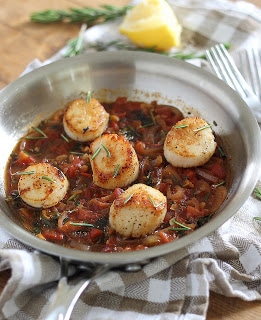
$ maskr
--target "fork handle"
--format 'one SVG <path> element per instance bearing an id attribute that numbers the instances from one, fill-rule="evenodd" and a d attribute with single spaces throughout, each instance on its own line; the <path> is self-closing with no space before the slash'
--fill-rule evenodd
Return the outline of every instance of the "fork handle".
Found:
<path id="1" fill-rule="evenodd" d="M 85 279 L 81 279 L 78 283 L 73 285 L 69 285 L 65 276 L 60 279 L 58 284 L 56 293 L 55 294 L 54 299 L 45 317 L 46 320 L 69 320 L 74 307 L 79 298 L 83 292 L 90 284 L 95 279 L 103 274 L 112 267 L 106 264 L 104 265 L 96 266 L 92 274 L 89 278 Z"/>

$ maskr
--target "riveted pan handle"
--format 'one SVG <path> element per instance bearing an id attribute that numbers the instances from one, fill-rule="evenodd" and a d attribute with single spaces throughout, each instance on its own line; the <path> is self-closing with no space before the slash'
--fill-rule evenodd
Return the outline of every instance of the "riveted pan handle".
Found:
<path id="1" fill-rule="evenodd" d="M 68 284 L 68 273 L 60 278 L 55 296 L 48 313 L 45 318 L 47 320 L 69 320 L 74 307 L 77 301 L 83 292 L 90 284 L 94 280 L 109 270 L 113 266 L 105 264 L 106 265 L 99 265 L 93 266 L 93 268 L 89 274 L 84 273 L 85 277 L 80 279 L 77 283 L 72 285 Z M 62 275 L 68 270 L 66 261 L 61 261 L 61 273 Z"/>

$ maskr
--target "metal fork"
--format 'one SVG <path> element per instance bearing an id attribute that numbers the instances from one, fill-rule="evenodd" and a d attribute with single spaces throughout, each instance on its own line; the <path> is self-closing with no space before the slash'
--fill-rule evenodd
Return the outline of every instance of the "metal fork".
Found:
<path id="1" fill-rule="evenodd" d="M 107 264 L 101 265 L 95 265 L 90 263 L 90 265 L 80 265 L 76 267 L 78 271 L 71 277 L 76 279 L 74 279 L 74 284 L 68 284 L 69 276 L 69 263 L 65 259 L 61 258 L 60 260 L 61 266 L 61 277 L 58 284 L 58 287 L 51 305 L 50 308 L 45 316 L 45 320 L 69 320 L 74 307 L 79 298 L 85 289 L 89 286 L 92 281 L 96 279 L 107 271 L 113 267 Z"/>
<path id="2" fill-rule="evenodd" d="M 247 83 L 238 69 L 235 63 L 223 44 L 218 44 L 206 51 L 206 56 L 213 70 L 219 78 L 227 83 L 231 87 L 238 92 L 252 111 L 256 117 L 257 121 L 261 124 L 261 103 L 250 87 Z"/>
<path id="3" fill-rule="evenodd" d="M 250 49 L 242 50 L 236 53 L 235 57 L 235 61 L 238 66 L 241 73 L 245 79 L 246 81 L 251 87 L 256 95 L 259 99 L 261 102 L 261 49 L 256 48 L 252 48 Z"/>

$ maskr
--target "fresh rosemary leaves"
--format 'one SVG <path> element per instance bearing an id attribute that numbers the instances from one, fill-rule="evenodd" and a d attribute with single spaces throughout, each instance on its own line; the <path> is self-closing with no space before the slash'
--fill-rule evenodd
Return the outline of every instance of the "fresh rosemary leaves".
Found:
<path id="1" fill-rule="evenodd" d="M 258 200 L 261 200 L 261 187 L 255 187 L 253 192 L 255 196 Z M 261 217 L 257 216 L 253 217 L 254 222 L 255 221 L 259 221 L 257 222 L 261 223 Z"/>
<path id="2" fill-rule="evenodd" d="M 90 25 L 115 19 L 122 16 L 126 14 L 127 10 L 133 7 L 128 5 L 120 7 L 111 5 L 104 5 L 99 8 L 86 7 L 80 8 L 71 8 L 67 10 L 54 10 L 50 9 L 42 11 L 32 13 L 30 17 L 33 22 L 41 23 L 66 22 L 79 22 L 86 23 Z"/>
<path id="3" fill-rule="evenodd" d="M 254 195 L 255 195 L 257 199 L 261 200 L 261 188 L 259 187 L 255 187 L 254 191 Z"/>
<path id="4" fill-rule="evenodd" d="M 104 22 L 114 20 L 126 14 L 128 10 L 134 6 L 128 5 L 122 6 L 104 5 L 98 8 L 88 7 L 71 8 L 67 10 L 57 10 L 49 9 L 32 13 L 30 17 L 31 21 L 44 24 L 61 22 L 70 23 L 83 23 L 79 36 L 70 40 L 67 44 L 68 48 L 64 55 L 66 57 L 72 57 L 81 54 L 83 50 L 83 37 L 85 29 L 90 26 Z M 168 52 L 160 52 L 155 49 L 157 48 L 142 48 L 117 40 L 115 41 L 103 42 L 99 41 L 89 46 L 89 47 L 98 51 L 106 51 L 113 47 L 118 50 L 141 51 L 152 52 L 157 53 L 181 60 L 197 59 L 206 59 L 205 53 L 189 52 L 178 51 L 170 53 Z M 224 44 L 227 50 L 231 46 L 225 43 Z"/>

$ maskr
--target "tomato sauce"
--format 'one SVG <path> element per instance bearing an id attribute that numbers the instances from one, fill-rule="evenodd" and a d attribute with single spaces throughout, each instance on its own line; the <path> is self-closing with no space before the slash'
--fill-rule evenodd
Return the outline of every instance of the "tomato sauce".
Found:
<path id="1" fill-rule="evenodd" d="M 104 108 L 110 114 L 110 118 L 106 133 L 116 133 L 125 136 L 131 143 L 136 151 L 139 161 L 139 175 L 136 183 L 143 183 L 159 190 L 167 197 L 167 211 L 164 221 L 152 234 L 136 239 L 123 237 L 111 230 L 109 224 L 109 212 L 111 204 L 118 195 L 122 193 L 124 189 L 106 190 L 93 184 L 91 167 L 88 153 L 90 144 L 74 141 L 66 136 L 63 127 L 63 118 L 64 110 L 59 110 L 50 118 L 42 121 L 37 128 L 32 128 L 29 133 L 20 140 L 10 156 L 6 174 L 6 200 L 14 213 L 19 219 L 22 226 L 40 238 L 63 246 L 87 251 L 110 252 L 115 252 L 144 249 L 172 241 L 192 232 L 207 222 L 223 203 L 227 196 L 227 188 L 228 168 L 225 154 L 219 142 L 214 155 L 205 165 L 194 168 L 179 168 L 171 166 L 165 159 L 163 153 L 164 140 L 167 133 L 175 123 L 183 118 L 182 114 L 176 107 L 165 105 L 159 105 L 155 100 L 150 103 L 129 101 L 123 96 L 110 103 L 103 103 Z M 32 163 L 47 162 L 59 168 L 68 178 L 70 186 L 65 198 L 56 205 L 47 209 L 39 209 L 28 206 L 21 199 L 17 190 L 19 177 L 16 173 L 24 170 Z"/>

